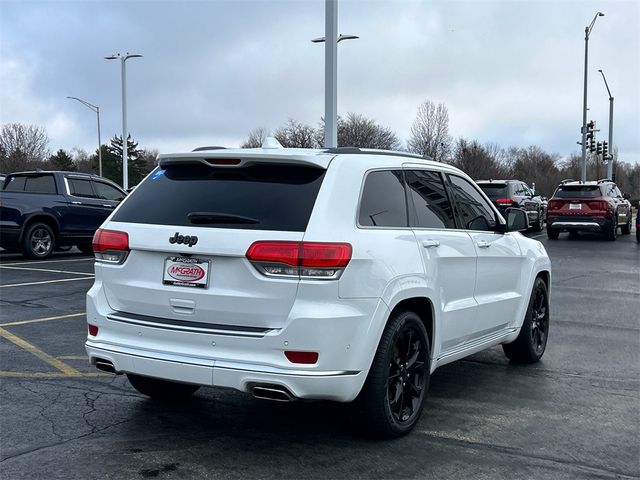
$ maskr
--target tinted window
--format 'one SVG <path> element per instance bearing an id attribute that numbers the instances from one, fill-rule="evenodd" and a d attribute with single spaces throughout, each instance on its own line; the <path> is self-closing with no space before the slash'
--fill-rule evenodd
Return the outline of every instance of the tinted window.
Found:
<path id="1" fill-rule="evenodd" d="M 98 182 L 94 181 L 93 184 L 94 189 L 98 198 L 115 201 L 120 201 L 125 197 L 124 193 L 112 186 L 102 182 Z"/>
<path id="2" fill-rule="evenodd" d="M 460 177 L 451 175 L 449 178 L 451 182 L 452 191 L 458 208 L 459 217 L 462 221 L 463 228 L 471 230 L 490 230 L 494 228 L 496 224 L 495 216 L 491 207 L 471 183 Z"/>
<path id="3" fill-rule="evenodd" d="M 405 176 L 407 184 L 409 195 L 413 203 L 415 213 L 411 223 L 412 226 L 427 228 L 455 228 L 454 215 L 441 178 L 439 173 L 420 170 L 414 171 L 405 171 Z"/>
<path id="4" fill-rule="evenodd" d="M 90 198 L 95 197 L 91 184 L 90 180 L 77 179 L 67 178 L 70 194 L 77 197 L 86 197 Z"/>
<path id="5" fill-rule="evenodd" d="M 601 196 L 601 192 L 599 186 L 595 185 L 563 185 L 559 186 L 553 196 L 561 198 L 593 198 Z"/>
<path id="6" fill-rule="evenodd" d="M 404 186 L 402 176 L 402 171 L 373 171 L 366 176 L 359 212 L 359 225 L 366 226 L 403 227 L 408 226 L 408 219 Z"/>
<path id="7" fill-rule="evenodd" d="M 25 183 L 27 178 L 23 176 L 11 176 L 5 183 L 3 190 L 13 192 L 20 192 L 24 191 Z"/>
<path id="8" fill-rule="evenodd" d="M 501 198 L 510 198 L 507 185 L 505 184 L 480 184 L 479 186 L 483 191 L 491 200 L 495 200 Z"/>
<path id="9" fill-rule="evenodd" d="M 55 194 L 56 192 L 55 181 L 52 175 L 43 175 L 39 176 L 27 176 L 26 178 L 24 191 L 31 193 L 38 193 Z"/>
<path id="10" fill-rule="evenodd" d="M 306 227 L 326 170 L 309 167 L 260 164 L 241 168 L 214 168 L 202 165 L 179 165 L 156 170 L 127 197 L 114 217 L 114 221 L 149 224 L 188 226 L 196 224 L 201 227 L 267 230 L 304 231 Z"/>

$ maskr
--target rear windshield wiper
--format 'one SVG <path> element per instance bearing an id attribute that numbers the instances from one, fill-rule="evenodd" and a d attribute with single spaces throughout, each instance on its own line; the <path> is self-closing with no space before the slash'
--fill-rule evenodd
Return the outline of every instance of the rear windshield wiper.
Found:
<path id="1" fill-rule="evenodd" d="M 239 215 L 214 212 L 190 212 L 187 216 L 191 223 L 196 224 L 255 224 L 259 223 L 259 220 L 252 218 Z"/>

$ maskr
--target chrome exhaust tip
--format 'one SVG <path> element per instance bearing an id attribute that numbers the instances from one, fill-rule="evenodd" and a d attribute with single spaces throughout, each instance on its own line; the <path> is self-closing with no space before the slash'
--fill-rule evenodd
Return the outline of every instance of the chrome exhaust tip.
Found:
<path id="1" fill-rule="evenodd" d="M 274 385 L 257 385 L 252 387 L 251 392 L 254 397 L 258 399 L 275 401 L 282 402 L 291 402 L 297 399 L 285 388 L 280 386 Z"/>
<path id="2" fill-rule="evenodd" d="M 114 374 L 118 374 L 117 373 L 113 364 L 111 361 L 97 358 L 95 360 L 95 365 L 98 370 Z"/>

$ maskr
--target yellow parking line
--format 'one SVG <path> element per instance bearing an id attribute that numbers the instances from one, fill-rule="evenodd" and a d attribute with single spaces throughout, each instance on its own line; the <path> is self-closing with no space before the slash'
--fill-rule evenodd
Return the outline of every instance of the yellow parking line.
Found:
<path id="1" fill-rule="evenodd" d="M 87 313 L 81 311 L 80 313 L 76 313 L 64 315 L 48 317 L 41 318 L 35 319 L 10 322 L 0 324 L 0 327 L 3 327 L 19 325 L 49 321 L 76 317 L 83 316 Z"/>
<path id="2" fill-rule="evenodd" d="M 62 270 L 44 269 L 39 268 L 21 267 L 2 265 L 0 265 L 0 269 L 20 270 L 40 272 L 58 273 L 65 274 L 82 275 L 86 276 L 93 274 L 86 272 L 78 272 Z"/>
<path id="3" fill-rule="evenodd" d="M 0 336 L 8 340 L 32 354 L 53 367 L 60 371 L 67 376 L 78 376 L 82 373 L 59 360 L 47 354 L 38 348 L 28 342 L 6 330 L 4 328 L 0 328 Z"/>
<path id="4" fill-rule="evenodd" d="M 0 285 L 0 288 L 6 288 L 23 286 L 27 286 L 53 283 L 73 281 L 94 279 L 94 275 L 81 278 L 75 278 L 67 279 L 53 280 L 36 282 L 22 283 L 16 284 Z"/>
<path id="5" fill-rule="evenodd" d="M 4 377 L 13 378 L 40 378 L 44 379 L 53 378 L 69 378 L 70 375 L 62 373 L 31 372 L 9 371 L 0 371 L 0 378 Z M 76 377 L 93 377 L 112 376 L 112 374 L 105 373 L 99 372 L 77 372 L 79 373 L 71 376 Z"/>
<path id="6" fill-rule="evenodd" d="M 57 356 L 56 358 L 60 360 L 88 360 L 89 358 L 88 356 L 84 355 L 66 355 L 62 356 Z"/>

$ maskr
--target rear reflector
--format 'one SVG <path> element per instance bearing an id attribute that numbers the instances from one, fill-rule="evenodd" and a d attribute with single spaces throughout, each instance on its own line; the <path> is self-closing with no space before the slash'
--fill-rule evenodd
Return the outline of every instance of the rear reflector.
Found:
<path id="1" fill-rule="evenodd" d="M 88 332 L 90 336 L 97 336 L 99 328 L 98 327 L 98 326 L 92 324 L 88 324 Z"/>
<path id="2" fill-rule="evenodd" d="M 123 263 L 129 251 L 128 236 L 127 232 L 116 231 L 112 230 L 98 229 L 94 235 L 92 244 L 96 260 L 102 262 L 118 264 Z"/>
<path id="3" fill-rule="evenodd" d="M 514 203 L 515 203 L 513 199 L 509 198 L 500 198 L 495 200 L 499 205 L 510 205 Z"/>
<path id="4" fill-rule="evenodd" d="M 275 276 L 300 276 L 308 278 L 336 279 L 350 261 L 353 249 L 349 243 L 311 242 L 271 241 L 257 241 L 252 244 L 245 255 L 263 274 Z"/>
<path id="5" fill-rule="evenodd" d="M 285 355 L 290 362 L 300 364 L 314 364 L 317 362 L 319 355 L 317 352 L 292 351 L 291 351 L 284 351 Z"/>

